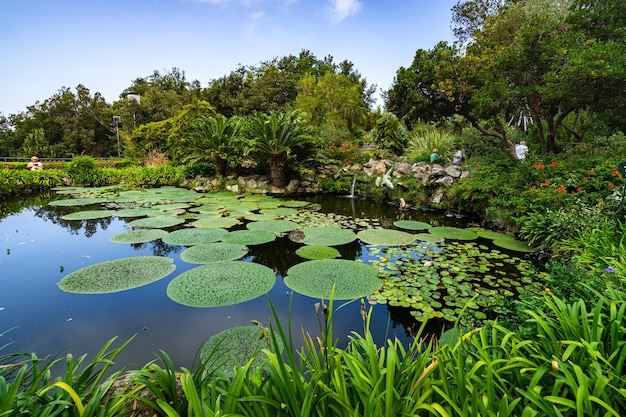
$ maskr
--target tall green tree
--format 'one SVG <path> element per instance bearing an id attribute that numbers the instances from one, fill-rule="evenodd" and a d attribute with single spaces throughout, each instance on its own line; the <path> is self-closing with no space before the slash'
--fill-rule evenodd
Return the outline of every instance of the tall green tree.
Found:
<path id="1" fill-rule="evenodd" d="M 289 160 L 309 154 L 315 142 L 315 138 L 310 127 L 305 124 L 305 114 L 294 111 L 286 113 L 272 113 L 268 114 L 258 113 L 250 118 L 248 130 L 252 151 L 260 158 L 265 158 L 269 166 L 272 184 L 278 187 L 284 187 L 288 181 Z"/>

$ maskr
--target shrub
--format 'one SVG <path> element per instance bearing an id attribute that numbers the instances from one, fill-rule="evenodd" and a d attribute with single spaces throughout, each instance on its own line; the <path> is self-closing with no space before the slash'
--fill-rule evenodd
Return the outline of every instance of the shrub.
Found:
<path id="1" fill-rule="evenodd" d="M 67 163 L 66 170 L 71 180 L 74 185 L 89 186 L 98 186 L 105 185 L 105 180 L 100 170 L 98 169 L 94 158 L 89 156 L 80 156 L 74 158 L 71 162 Z"/>

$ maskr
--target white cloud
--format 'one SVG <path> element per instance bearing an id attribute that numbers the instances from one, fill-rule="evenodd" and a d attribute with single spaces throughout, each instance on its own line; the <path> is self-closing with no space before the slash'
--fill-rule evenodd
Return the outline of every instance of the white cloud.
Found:
<path id="1" fill-rule="evenodd" d="M 246 35 L 250 35 L 254 32 L 258 25 L 258 22 L 265 16 L 265 12 L 261 11 L 257 11 L 249 14 L 250 23 L 248 25 L 245 31 Z"/>
<path id="2" fill-rule="evenodd" d="M 331 20 L 336 23 L 340 22 L 344 19 L 353 15 L 360 11 L 362 7 L 362 2 L 359 0 L 330 0 L 330 4 L 328 9 L 330 14 Z"/>

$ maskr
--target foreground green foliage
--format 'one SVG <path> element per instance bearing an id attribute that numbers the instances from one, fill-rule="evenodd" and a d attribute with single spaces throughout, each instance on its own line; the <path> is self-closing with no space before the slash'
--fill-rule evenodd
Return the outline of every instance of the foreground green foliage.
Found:
<path id="1" fill-rule="evenodd" d="M 202 362 L 178 372 L 165 353 L 161 353 L 158 361 L 130 373 L 128 389 L 112 396 L 104 396 L 119 372 L 105 379 L 104 371 L 123 347 L 109 351 L 112 339 L 91 363 L 81 368 L 83 360 L 66 357 L 66 375 L 55 379 L 50 376 L 50 365 L 62 363 L 60 358 L 47 363 L 36 357 L 10 355 L 0 356 L 0 363 L 11 363 L 0 368 L 0 414 L 17 415 L 21 413 L 53 415 L 63 409 L 65 415 L 89 416 L 93 415 L 112 416 L 125 415 L 132 403 L 148 405 L 158 414 L 172 416 L 200 415 L 289 416 L 463 416 L 486 415 L 513 416 L 622 416 L 626 410 L 626 380 L 622 376 L 626 354 L 626 305 L 623 292 L 608 289 L 591 306 L 581 300 L 569 304 L 554 296 L 545 296 L 545 312 L 527 311 L 527 318 L 534 334 L 527 338 L 497 322 L 485 327 L 470 329 L 456 327 L 440 335 L 427 335 L 421 327 L 412 345 L 406 347 L 396 339 L 377 346 L 369 332 L 369 316 L 362 305 L 364 333 L 353 332 L 346 347 L 339 347 L 333 335 L 333 317 L 340 311 L 332 305 L 316 305 L 320 334 L 316 336 L 306 333 L 303 347 L 294 346 L 289 324 L 283 327 L 273 312 L 274 323 L 248 327 L 263 345 L 236 360 L 227 344 L 215 343 L 204 345 Z M 224 371 L 206 365 L 222 363 L 227 359 L 235 361 Z M 145 389 L 154 394 L 153 399 L 138 394 Z"/>

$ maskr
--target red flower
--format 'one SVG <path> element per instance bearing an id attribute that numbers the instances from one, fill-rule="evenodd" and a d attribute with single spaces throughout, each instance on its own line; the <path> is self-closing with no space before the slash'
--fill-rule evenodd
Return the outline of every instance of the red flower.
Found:
<path id="1" fill-rule="evenodd" d="M 479 164 L 475 167 L 478 169 L 482 168 L 481 167 L 481 165 Z"/>
<path id="2" fill-rule="evenodd" d="M 533 185 L 529 187 L 531 188 L 529 189 L 533 190 L 537 188 L 536 185 Z"/>
<path id="3" fill-rule="evenodd" d="M 615 185 L 611 183 L 610 182 L 607 186 L 608 189 L 612 189 L 614 186 Z"/>
<path id="4" fill-rule="evenodd" d="M 538 169 L 543 169 L 544 167 L 544 165 L 540 162 L 536 163 L 535 162 L 532 166 L 533 168 Z"/>
<path id="5" fill-rule="evenodd" d="M 551 164 L 551 166 L 556 167 L 559 165 L 557 161 L 553 161 Z"/>
<path id="6" fill-rule="evenodd" d="M 588 177 L 583 177 L 583 181 L 587 181 L 588 179 Z"/>
<path id="7" fill-rule="evenodd" d="M 595 169 L 590 169 L 592 170 L 588 170 L 588 173 L 591 175 L 595 175 Z"/>
<path id="8" fill-rule="evenodd" d="M 575 190 L 578 192 L 584 191 L 583 190 L 583 188 L 581 187 L 579 187 Z"/>

